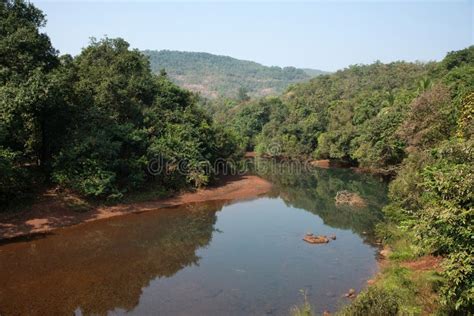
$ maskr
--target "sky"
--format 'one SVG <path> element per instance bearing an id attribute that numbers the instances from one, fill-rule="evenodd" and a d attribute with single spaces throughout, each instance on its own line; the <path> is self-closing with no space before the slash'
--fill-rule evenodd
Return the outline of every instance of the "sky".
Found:
<path id="1" fill-rule="evenodd" d="M 447 52 L 464 48 L 474 44 L 474 0 L 400 1 L 309 1 L 301 2 L 279 1 L 235 2 L 225 1 L 199 2 L 169 2 L 148 0 L 136 1 L 63 1 L 33 0 L 32 2 L 46 14 L 48 22 L 43 31 L 49 35 L 54 46 L 62 53 L 77 55 L 88 43 L 90 37 L 121 37 L 128 41 L 133 48 L 159 50 L 163 49 L 206 52 L 254 61 L 270 66 L 292 66 L 333 71 L 355 64 L 366 64 L 376 61 L 389 62 L 398 60 L 415 61 L 441 60 Z"/>

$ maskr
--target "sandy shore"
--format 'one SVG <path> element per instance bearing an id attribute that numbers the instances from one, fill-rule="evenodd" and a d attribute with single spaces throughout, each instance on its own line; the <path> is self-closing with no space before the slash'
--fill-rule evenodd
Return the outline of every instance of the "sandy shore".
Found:
<path id="1" fill-rule="evenodd" d="M 268 181 L 256 176 L 247 175 L 238 177 L 229 177 L 221 180 L 214 186 L 192 192 L 184 193 L 168 198 L 145 202 L 98 207 L 85 212 L 77 212 L 64 205 L 58 195 L 53 192 L 46 192 L 41 199 L 25 211 L 20 212 L 0 214 L 0 240 L 29 235 L 48 232 L 58 228 L 118 216 L 125 214 L 150 211 L 168 207 L 191 203 L 220 200 L 239 200 L 253 198 L 269 192 L 272 186 Z"/>

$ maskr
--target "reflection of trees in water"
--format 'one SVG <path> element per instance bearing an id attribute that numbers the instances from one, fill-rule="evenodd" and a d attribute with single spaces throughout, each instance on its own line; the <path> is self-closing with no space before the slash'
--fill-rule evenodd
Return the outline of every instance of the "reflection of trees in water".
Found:
<path id="1" fill-rule="evenodd" d="M 256 173 L 272 182 L 275 188 L 273 194 L 280 197 L 289 205 L 304 209 L 321 217 L 325 224 L 337 228 L 350 229 L 362 236 L 364 231 L 370 237 L 375 225 L 382 217 L 381 209 L 386 203 L 387 186 L 384 182 L 370 175 L 358 174 L 346 169 L 322 169 L 316 168 L 302 172 L 296 172 L 270 166 L 271 162 L 266 164 L 260 162 Z M 368 207 L 358 208 L 346 206 L 340 207 L 335 206 L 335 195 L 342 190 L 347 190 L 357 193 L 368 202 Z"/>
<path id="2" fill-rule="evenodd" d="M 213 202 L 140 214 L 133 214 L 104 221 L 98 221 L 58 231 L 46 238 L 24 243 L 7 244 L 0 248 L 0 314 L 45 315 L 70 314 L 79 309 L 85 314 L 103 314 L 116 309 L 130 310 L 137 306 L 143 289 L 154 279 L 173 275 L 185 267 L 197 264 L 200 258 L 196 254 L 197 249 L 210 243 L 216 220 L 216 212 L 222 208 L 225 202 Z M 326 224 L 337 228 L 350 229 L 360 234 L 364 231 L 370 232 L 374 224 L 380 217 L 380 209 L 385 201 L 386 189 L 384 184 L 369 176 L 357 174 L 341 169 L 328 170 L 316 169 L 305 173 L 281 172 L 275 173 L 262 167 L 257 173 L 274 182 L 274 196 L 281 196 L 289 205 L 309 211 L 321 217 Z M 358 209 L 349 207 L 339 208 L 335 206 L 335 194 L 341 190 L 348 190 L 359 193 L 370 205 L 366 208 Z"/>
<path id="3" fill-rule="evenodd" d="M 211 240 L 216 217 L 216 212 L 222 208 L 224 202 L 213 202 L 190 208 L 176 208 L 137 215 L 130 215 L 105 221 L 94 222 L 60 231 L 55 235 L 32 242 L 6 245 L 1 248 L 0 257 L 0 278 L 2 282 L 0 293 L 0 315 L 16 314 L 41 315 L 73 314 L 78 308 L 85 314 L 105 314 L 109 311 L 118 308 L 129 310 L 137 306 L 142 290 L 152 279 L 171 276 L 185 267 L 198 263 L 200 258 L 195 254 L 198 248 L 208 245 Z"/>

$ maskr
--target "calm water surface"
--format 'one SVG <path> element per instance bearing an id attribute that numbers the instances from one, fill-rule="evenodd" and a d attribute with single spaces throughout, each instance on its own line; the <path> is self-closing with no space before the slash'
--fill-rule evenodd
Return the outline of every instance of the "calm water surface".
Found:
<path id="1" fill-rule="evenodd" d="M 386 188 L 383 182 L 368 176 L 354 174 L 347 170 L 318 170 L 302 174 L 278 174 L 264 170 L 260 174 L 274 183 L 275 189 L 266 196 L 249 201 L 201 203 L 146 213 L 129 215 L 58 230 L 44 238 L 7 244 L 0 246 L 0 315 L 69 315 L 73 314 L 192 315 L 288 315 L 291 307 L 303 301 L 300 290 L 306 290 L 310 302 L 318 313 L 324 310 L 334 311 L 347 302 L 342 296 L 349 288 L 362 289 L 367 281 L 376 271 L 376 248 L 371 239 L 374 224 L 380 219 L 380 210 L 385 202 Z M 368 207 L 361 209 L 334 206 L 336 192 L 344 189 L 357 192 L 369 202 Z M 336 240 L 324 245 L 310 245 L 300 240 L 306 232 L 338 236 Z"/>

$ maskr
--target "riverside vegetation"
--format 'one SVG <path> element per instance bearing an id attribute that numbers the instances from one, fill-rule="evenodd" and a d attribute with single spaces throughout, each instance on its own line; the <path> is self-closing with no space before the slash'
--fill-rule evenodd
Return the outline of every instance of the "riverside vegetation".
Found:
<path id="1" fill-rule="evenodd" d="M 39 187 L 56 185 L 95 199 L 118 200 L 129 193 L 150 185 L 156 190 L 174 190 L 190 186 L 203 186 L 213 179 L 212 171 L 202 168 L 202 162 L 212 163 L 219 158 L 238 157 L 245 150 L 294 158 L 337 159 L 370 171 L 383 172 L 393 175 L 389 192 L 390 202 L 384 208 L 385 222 L 378 226 L 378 236 L 394 249 L 379 279 L 340 313 L 347 315 L 397 315 L 429 313 L 450 314 L 468 314 L 474 309 L 474 191 L 474 46 L 450 53 L 441 62 L 419 63 L 396 62 L 388 64 L 355 65 L 343 70 L 291 86 L 280 96 L 250 100 L 243 90 L 239 99 L 219 98 L 209 101 L 178 87 L 168 79 L 165 70 L 159 75 L 152 74 L 148 59 L 121 39 L 94 40 L 76 57 L 58 55 L 47 36 L 39 31 L 45 22 L 44 14 L 31 4 L 21 1 L 1 0 L 0 12 L 0 204 L 12 206 L 33 195 Z M 147 163 L 158 155 L 169 161 L 188 160 L 189 171 L 186 175 L 171 171 L 153 177 L 147 171 Z M 440 270 L 414 273 L 402 265 L 405 260 L 413 260 L 427 254 L 443 257 Z"/>
<path id="2" fill-rule="evenodd" d="M 392 175 L 389 193 L 390 202 L 384 208 L 385 222 L 379 225 L 378 236 L 393 248 L 389 268 L 385 268 L 379 281 L 356 299 L 353 304 L 343 310 L 341 314 L 374 315 L 418 314 L 431 310 L 443 314 L 459 313 L 466 314 L 473 310 L 474 294 L 474 191 L 474 46 L 462 50 L 449 53 L 441 62 L 421 63 L 396 62 L 388 64 L 355 65 L 330 75 L 324 75 L 290 87 L 282 96 L 243 101 L 216 100 L 205 104 L 207 111 L 212 114 L 218 124 L 226 124 L 235 135 L 241 147 L 265 154 L 276 154 L 285 158 L 337 159 L 367 171 Z M 427 254 L 442 256 L 443 262 L 440 271 L 432 271 L 417 275 L 402 266 L 404 260 L 412 260 Z"/>
<path id="3" fill-rule="evenodd" d="M 155 75 L 151 72 L 148 59 L 136 50 L 130 50 L 127 42 L 122 39 L 93 40 L 77 57 L 59 56 L 47 36 L 38 30 L 46 22 L 43 13 L 31 4 L 21 1 L 2 1 L 0 7 L 0 172 L 0 201 L 2 206 L 22 199 L 35 188 L 44 184 L 53 183 L 72 189 L 85 196 L 115 200 L 121 198 L 124 193 L 150 186 L 178 189 L 190 185 L 202 186 L 211 180 L 212 175 L 201 167 L 201 162 L 206 161 L 212 164 L 215 159 L 230 157 L 237 150 L 232 138 L 220 127 L 212 123 L 212 119 L 196 106 L 196 96 L 174 85 L 165 74 Z M 173 171 L 151 177 L 147 172 L 147 162 L 158 156 L 169 162 L 186 159 L 190 171 L 186 176 Z"/>

